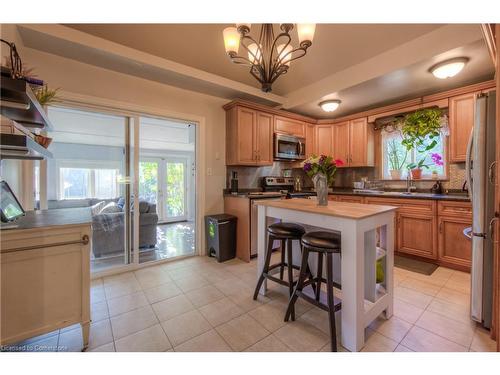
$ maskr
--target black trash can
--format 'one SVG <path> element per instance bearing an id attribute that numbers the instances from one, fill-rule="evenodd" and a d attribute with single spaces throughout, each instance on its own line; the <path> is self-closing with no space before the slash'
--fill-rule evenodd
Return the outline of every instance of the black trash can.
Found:
<path id="1" fill-rule="evenodd" d="M 205 225 L 207 253 L 209 257 L 215 257 L 218 262 L 223 262 L 233 258 L 236 256 L 236 227 L 237 219 L 235 216 L 227 214 L 219 214 L 217 215 L 211 215 L 205 216 Z"/>

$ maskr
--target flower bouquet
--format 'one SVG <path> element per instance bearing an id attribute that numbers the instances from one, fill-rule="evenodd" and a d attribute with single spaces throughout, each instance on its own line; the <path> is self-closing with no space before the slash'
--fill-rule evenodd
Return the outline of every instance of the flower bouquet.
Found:
<path id="1" fill-rule="evenodd" d="M 317 195 L 318 205 L 326 206 L 328 203 L 328 188 L 333 182 L 336 171 L 338 166 L 342 166 L 344 164 L 342 160 L 338 159 L 334 159 L 330 156 L 322 155 L 319 156 L 313 155 L 303 162 L 303 168 L 305 172 L 313 181 Z"/>

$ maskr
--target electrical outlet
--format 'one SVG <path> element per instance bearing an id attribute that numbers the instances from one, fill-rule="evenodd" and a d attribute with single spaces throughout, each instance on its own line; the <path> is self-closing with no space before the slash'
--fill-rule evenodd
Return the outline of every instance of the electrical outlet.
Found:
<path id="1" fill-rule="evenodd" d="M 207 170 L 207 174 L 208 176 L 212 176 L 213 172 L 212 168 L 210 167 L 208 167 Z"/>

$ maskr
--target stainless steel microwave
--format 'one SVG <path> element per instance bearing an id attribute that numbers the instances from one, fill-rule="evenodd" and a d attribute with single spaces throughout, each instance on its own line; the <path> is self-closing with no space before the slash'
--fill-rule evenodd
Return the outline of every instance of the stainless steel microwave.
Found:
<path id="1" fill-rule="evenodd" d="M 294 136 L 275 133 L 274 136 L 274 160 L 304 160 L 306 151 L 305 148 L 305 140 L 306 139 Z"/>

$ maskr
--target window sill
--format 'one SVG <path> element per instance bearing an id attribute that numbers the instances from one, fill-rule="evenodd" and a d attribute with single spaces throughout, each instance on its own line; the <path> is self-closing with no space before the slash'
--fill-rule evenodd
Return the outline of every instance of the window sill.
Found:
<path id="1" fill-rule="evenodd" d="M 416 182 L 422 181 L 426 182 L 431 181 L 439 181 L 444 182 L 449 181 L 449 178 L 448 177 L 444 177 L 442 178 L 440 177 L 436 179 L 432 178 L 425 178 L 415 179 L 411 179 L 411 181 Z M 406 179 L 396 179 L 386 178 L 388 179 L 383 178 L 385 179 L 380 179 L 380 181 L 389 182 L 389 181 L 398 182 L 405 182 L 408 180 Z"/>

